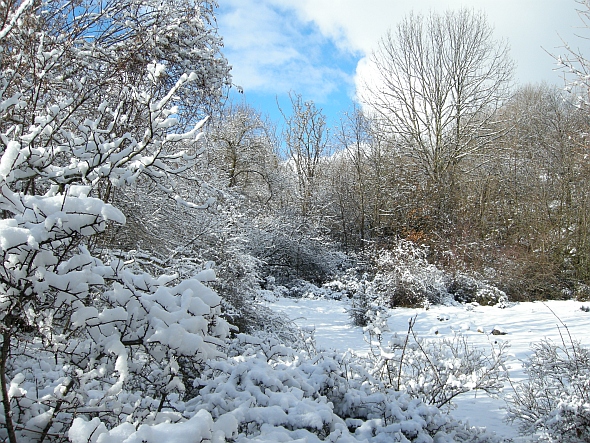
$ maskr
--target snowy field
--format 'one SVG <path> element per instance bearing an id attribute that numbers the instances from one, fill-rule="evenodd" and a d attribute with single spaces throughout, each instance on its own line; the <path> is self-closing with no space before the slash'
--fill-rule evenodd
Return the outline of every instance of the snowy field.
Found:
<path id="1" fill-rule="evenodd" d="M 548 338 L 561 344 L 561 334 L 571 334 L 572 338 L 586 346 L 590 345 L 590 313 L 579 309 L 589 304 L 572 301 L 549 301 L 512 304 L 507 308 L 466 305 L 448 306 L 431 306 L 429 310 L 403 308 L 391 310 L 388 325 L 391 333 L 407 334 L 409 319 L 417 315 L 414 331 L 422 338 L 451 337 L 458 331 L 468 338 L 469 342 L 489 348 L 489 341 L 505 341 L 509 343 L 508 369 L 512 380 L 517 381 L 524 378 L 522 361 L 530 355 L 532 343 Z M 315 326 L 315 336 L 318 348 L 333 349 L 344 352 L 350 349 L 358 353 L 368 353 L 369 346 L 364 337 L 362 328 L 351 326 L 345 302 L 328 299 L 300 299 L 280 298 L 269 306 L 278 311 L 285 312 L 298 326 Z M 457 408 L 451 412 L 454 417 L 477 426 L 484 426 L 502 436 L 521 442 L 529 441 L 528 437 L 519 437 L 515 426 L 504 422 L 505 400 L 491 398 L 483 392 L 465 394 L 456 400 Z M 491 335 L 493 328 L 501 331 L 506 335 Z M 508 394 L 512 388 L 508 384 L 503 394 Z"/>

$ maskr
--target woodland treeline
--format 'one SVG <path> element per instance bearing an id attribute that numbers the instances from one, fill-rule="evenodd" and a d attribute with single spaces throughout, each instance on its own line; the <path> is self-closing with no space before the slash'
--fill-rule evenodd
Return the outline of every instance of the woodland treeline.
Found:
<path id="1" fill-rule="evenodd" d="M 587 297 L 590 283 L 589 202 L 588 111 L 584 99 L 585 86 L 579 82 L 566 89 L 546 84 L 515 86 L 510 82 L 513 66 L 506 43 L 495 39 L 484 15 L 465 10 L 440 16 L 410 16 L 382 40 L 372 59 L 378 79 L 361 91 L 361 105 L 350 105 L 336 127 L 328 127 L 320 106 L 292 91 L 290 109 L 282 109 L 284 121 L 273 122 L 243 101 L 223 102 L 207 124 L 207 147 L 200 156 L 202 180 L 242 215 L 231 229 L 239 229 L 242 241 L 231 245 L 255 260 L 262 279 L 272 275 L 287 284 L 299 278 L 322 284 L 353 260 L 368 261 L 377 249 L 391 247 L 401 238 L 429 247 L 429 260 L 450 272 L 473 272 L 505 291 L 512 300 Z M 190 224 L 185 228 L 170 226 L 171 234 L 163 239 L 140 225 L 127 244 L 134 247 L 139 234 L 142 247 L 159 250 L 176 237 L 179 245 L 195 237 L 194 246 L 216 231 Z M 564 73 L 583 68 L 584 57 L 572 53 L 562 60 Z M 136 206 L 138 220 L 160 219 L 163 209 L 146 214 L 141 201 Z M 211 259 L 221 264 L 226 261 L 214 254 Z"/>
<path id="2" fill-rule="evenodd" d="M 367 115 L 357 108 L 344 114 L 338 128 L 328 128 L 320 108 L 293 94 L 293 109 L 287 120 L 283 145 L 270 124 L 255 110 L 243 104 L 229 106 L 218 127 L 212 129 L 213 149 L 205 154 L 217 169 L 222 184 L 244 196 L 248 208 L 260 217 L 280 223 L 279 236 L 292 236 L 293 257 L 259 256 L 268 266 L 285 267 L 299 277 L 321 281 L 331 272 L 322 270 L 321 250 L 333 247 L 348 253 L 360 253 L 387 247 L 399 238 L 430 246 L 432 260 L 446 269 L 478 272 L 504 289 L 515 300 L 581 296 L 589 282 L 589 197 L 588 114 L 558 88 L 542 84 L 519 87 L 493 114 L 494 136 L 489 143 L 452 165 L 439 180 L 433 179 L 415 159 L 401 140 L 389 138 L 377 119 Z"/>

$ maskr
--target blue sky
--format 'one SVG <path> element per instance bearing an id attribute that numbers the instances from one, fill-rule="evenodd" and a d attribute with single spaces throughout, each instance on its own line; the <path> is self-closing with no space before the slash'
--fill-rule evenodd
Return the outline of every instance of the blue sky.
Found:
<path id="1" fill-rule="evenodd" d="M 233 82 L 243 88 L 246 101 L 279 124 L 281 119 L 277 101 L 285 111 L 289 110 L 289 91 L 298 92 L 306 100 L 313 100 L 326 115 L 331 126 L 337 124 L 340 114 L 351 108 L 355 96 L 358 66 L 364 64 L 382 36 L 412 10 L 426 14 L 430 11 L 442 11 L 466 6 L 485 12 L 497 39 L 506 39 L 511 47 L 511 54 L 516 63 L 515 82 L 521 84 L 542 82 L 564 85 L 560 74 L 553 71 L 556 63 L 546 52 L 561 54 L 562 39 L 577 47 L 589 46 L 586 52 L 590 57 L 590 43 L 575 37 L 575 33 L 584 33 L 576 9 L 579 5 L 573 0 L 367 0 L 361 2 L 357 0 L 220 0 L 217 15 L 219 31 L 225 42 L 224 52 L 233 68 Z"/>

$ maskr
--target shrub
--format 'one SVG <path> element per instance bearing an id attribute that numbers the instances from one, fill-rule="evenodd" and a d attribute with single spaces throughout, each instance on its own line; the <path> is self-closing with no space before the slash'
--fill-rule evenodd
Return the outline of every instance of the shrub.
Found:
<path id="1" fill-rule="evenodd" d="M 380 251 L 377 256 L 376 263 L 377 272 L 373 280 L 371 289 L 375 294 L 380 303 L 389 307 L 402 306 L 406 307 L 421 306 L 427 302 L 433 304 L 441 303 L 448 294 L 447 289 L 449 282 L 449 275 L 432 264 L 428 262 L 428 248 L 424 246 L 419 246 L 409 241 L 399 240 L 393 249 Z"/>
<path id="2" fill-rule="evenodd" d="M 275 214 L 271 216 L 259 216 L 252 224 L 252 229 L 248 236 L 248 245 L 247 252 L 261 261 L 261 277 L 273 276 L 279 285 L 290 286 L 295 282 L 305 280 L 320 286 L 349 263 L 348 257 L 337 249 L 336 245 L 326 237 L 320 223 L 311 223 L 292 214 Z"/>
<path id="3" fill-rule="evenodd" d="M 297 440 L 311 442 L 332 441 L 346 442 L 371 441 L 419 441 L 495 442 L 500 440 L 491 433 L 456 422 L 453 418 L 409 395 L 387 387 L 370 375 L 366 368 L 366 362 L 351 354 L 342 355 L 335 352 L 315 352 L 312 347 L 305 352 L 298 352 L 271 338 L 240 335 L 235 343 L 234 360 L 212 361 L 198 382 L 201 395 L 186 405 L 191 415 L 197 416 L 205 412 L 216 421 L 232 419 L 234 432 L 233 437 L 240 441 L 272 442 Z"/>
<path id="4" fill-rule="evenodd" d="M 369 299 L 365 292 L 359 292 L 354 295 L 350 301 L 350 304 L 347 310 L 347 312 L 351 320 L 352 326 L 366 327 L 369 321 L 369 314 L 371 307 Z"/>
<path id="5" fill-rule="evenodd" d="M 573 294 L 576 300 L 585 302 L 590 301 L 590 286 L 589 286 L 585 284 L 580 284 L 575 287 L 574 294 Z"/>
<path id="6" fill-rule="evenodd" d="M 508 300 L 506 293 L 492 285 L 486 283 L 481 280 L 463 273 L 458 273 L 454 275 L 451 283 L 448 288 L 448 292 L 453 295 L 454 300 L 463 303 L 469 303 L 476 302 L 482 305 L 496 305 L 505 306 Z"/>
<path id="7" fill-rule="evenodd" d="M 493 396 L 498 395 L 507 379 L 507 374 L 504 368 L 506 360 L 506 345 L 502 343 L 495 345 L 490 342 L 489 353 L 470 345 L 464 336 L 457 334 L 452 338 L 441 338 L 426 340 L 416 336 L 413 330 L 416 318 L 409 320 L 408 333 L 404 336 L 394 335 L 386 344 L 380 331 L 384 328 L 378 324 L 376 329 L 370 325 L 366 328 L 371 346 L 370 360 L 371 374 L 380 380 L 384 385 L 409 394 L 439 408 L 452 406 L 453 399 L 463 393 L 476 390 L 482 390 Z"/>
<path id="8" fill-rule="evenodd" d="M 521 433 L 526 434 L 538 433 L 538 441 L 577 443 L 590 441 L 590 349 L 583 347 L 571 339 L 569 345 L 564 339 L 560 345 L 546 340 L 533 345 L 533 353 L 526 363 L 525 369 L 528 379 L 516 385 L 514 393 L 508 403 L 508 416 L 509 420 L 518 422 Z"/>

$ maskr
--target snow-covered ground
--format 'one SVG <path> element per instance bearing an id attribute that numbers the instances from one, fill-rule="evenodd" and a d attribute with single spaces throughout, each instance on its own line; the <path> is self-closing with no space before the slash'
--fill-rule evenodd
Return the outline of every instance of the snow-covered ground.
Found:
<path id="1" fill-rule="evenodd" d="M 409 319 L 418 316 L 414 329 L 418 336 L 425 338 L 451 336 L 458 330 L 474 345 L 489 346 L 489 341 L 506 341 L 510 344 L 508 367 L 511 379 L 517 382 L 525 377 L 522 362 L 531 354 L 531 344 L 545 338 L 561 343 L 562 335 L 569 341 L 568 333 L 576 340 L 587 346 L 590 344 L 590 314 L 580 309 L 585 303 L 573 301 L 550 301 L 512 304 L 504 309 L 476 305 L 432 306 L 428 309 L 391 309 L 388 323 L 391 333 L 407 334 Z M 281 298 L 269 305 L 274 309 L 285 313 L 300 326 L 315 326 L 315 338 L 319 348 L 332 349 L 344 352 L 351 349 L 358 353 L 368 353 L 369 346 L 364 337 L 362 328 L 351 326 L 345 302 L 329 299 L 299 299 Z M 504 422 L 505 402 L 502 398 L 494 399 L 481 392 L 465 394 L 456 400 L 457 408 L 450 413 L 457 418 L 478 426 L 484 426 L 502 436 L 523 442 L 528 441 L 526 437 L 519 437 L 515 426 Z M 493 328 L 502 331 L 506 335 L 491 335 Z M 507 385 L 504 394 L 510 393 L 511 387 Z"/>

